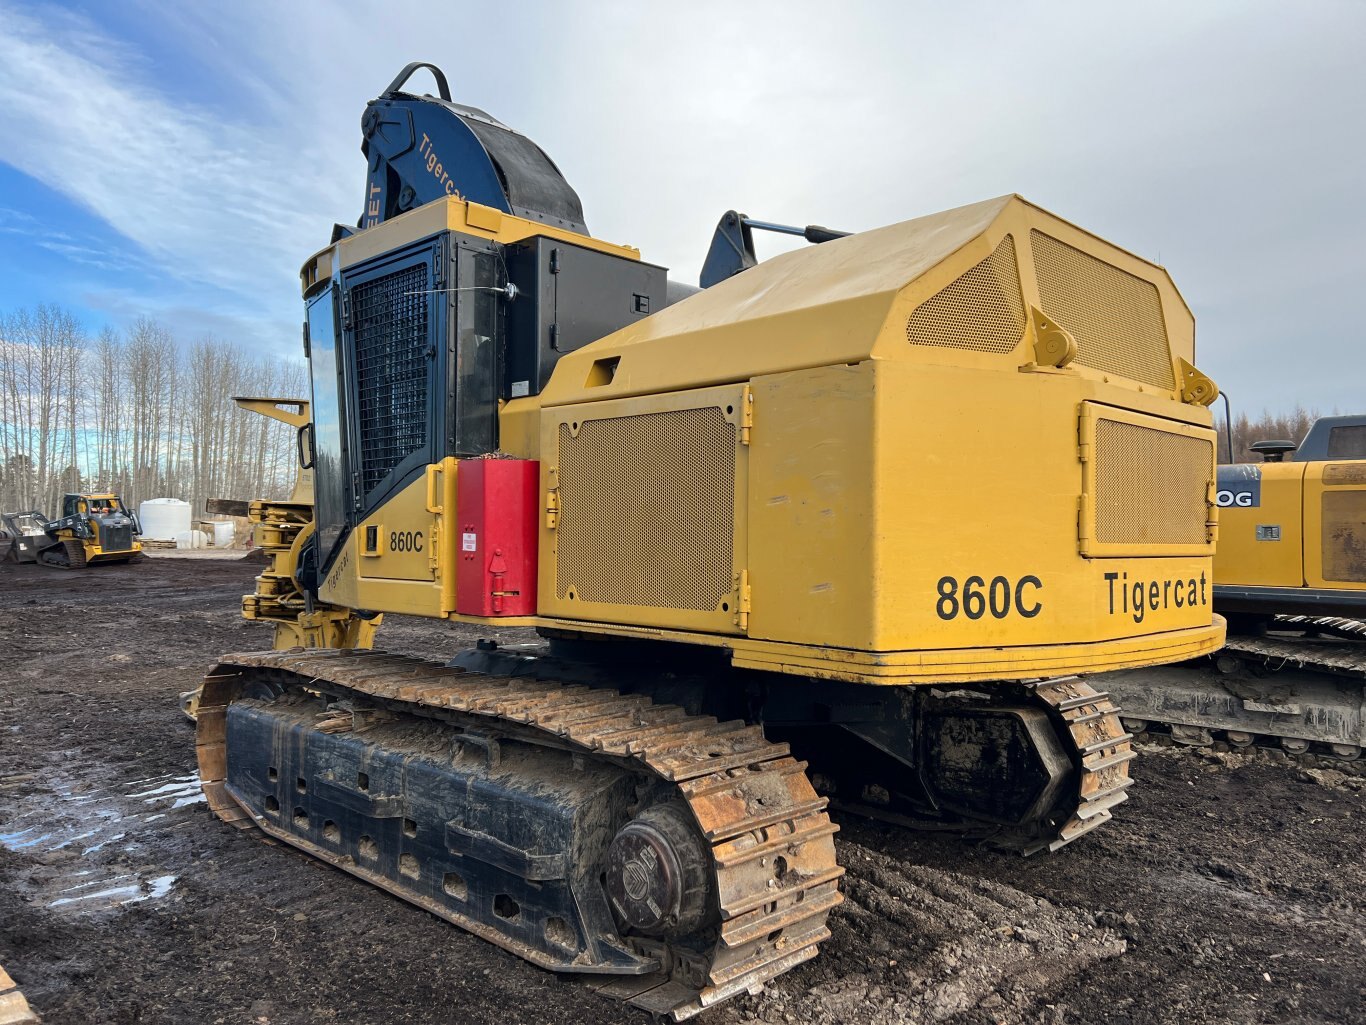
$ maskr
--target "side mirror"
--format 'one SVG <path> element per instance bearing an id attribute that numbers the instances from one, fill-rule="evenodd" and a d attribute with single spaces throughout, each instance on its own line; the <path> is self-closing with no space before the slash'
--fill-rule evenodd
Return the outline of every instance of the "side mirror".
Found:
<path id="1" fill-rule="evenodd" d="M 1298 444 L 1285 440 L 1270 440 L 1254 443 L 1251 447 L 1252 451 L 1261 455 L 1264 462 L 1282 462 L 1286 455 L 1296 450 Z"/>

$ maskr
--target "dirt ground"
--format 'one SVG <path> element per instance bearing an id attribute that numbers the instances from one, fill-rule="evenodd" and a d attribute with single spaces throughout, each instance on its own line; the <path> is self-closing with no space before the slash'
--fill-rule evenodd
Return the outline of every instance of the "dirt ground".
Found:
<path id="1" fill-rule="evenodd" d="M 253 563 L 161 557 L 138 566 L 65 573 L 33 567 L 0 567 L 0 960 L 48 1023 L 434 1023 L 645 1022 L 645 1015 L 533 967 L 423 912 L 288 848 L 267 846 L 212 819 L 198 795 L 190 727 L 175 702 L 219 653 L 268 646 L 267 631 L 236 617 L 239 595 L 251 589 Z M 1366 1018 L 1366 839 L 1362 781 L 1333 772 L 1152 748 L 1135 765 L 1137 783 L 1113 822 L 1056 855 L 1024 859 L 846 818 L 838 840 L 848 900 L 831 918 L 832 936 L 819 958 L 775 981 L 762 995 L 730 1002 L 699 1019 L 708 1025 L 753 1020 L 788 1023 L 1206 1023 L 1359 1022 Z M 385 647 L 416 653 L 454 653 L 473 636 L 418 620 L 390 620 L 380 634 Z"/>

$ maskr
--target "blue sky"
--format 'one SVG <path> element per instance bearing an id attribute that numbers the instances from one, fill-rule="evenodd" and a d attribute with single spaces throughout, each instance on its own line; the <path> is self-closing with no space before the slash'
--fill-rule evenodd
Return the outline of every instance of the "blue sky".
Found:
<path id="1" fill-rule="evenodd" d="M 411 59 L 444 65 L 457 99 L 484 108 L 542 144 L 581 194 L 590 229 L 694 280 L 716 219 L 731 206 L 766 219 L 864 229 L 1013 191 L 1168 267 L 1197 316 L 1198 361 L 1249 413 L 1301 404 L 1350 412 L 1366 407 L 1366 345 L 1358 309 L 1366 282 L 1366 140 L 1361 112 L 1366 96 L 1366 2 L 1336 0 L 1291 5 L 1249 0 L 1141 4 L 822 3 L 329 4 L 0 3 L 0 311 L 47 300 L 74 308 L 92 329 L 155 316 L 187 343 L 210 333 L 256 352 L 298 358 L 298 265 L 359 211 L 364 171 L 358 124 L 364 105 Z"/>

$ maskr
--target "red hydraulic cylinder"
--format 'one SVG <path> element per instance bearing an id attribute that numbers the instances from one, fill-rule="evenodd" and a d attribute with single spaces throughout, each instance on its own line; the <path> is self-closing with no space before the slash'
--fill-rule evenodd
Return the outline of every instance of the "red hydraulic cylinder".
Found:
<path id="1" fill-rule="evenodd" d="M 457 476 L 457 573 L 456 610 L 458 614 L 482 617 L 535 615 L 536 609 L 539 461 L 514 459 L 461 459 Z"/>

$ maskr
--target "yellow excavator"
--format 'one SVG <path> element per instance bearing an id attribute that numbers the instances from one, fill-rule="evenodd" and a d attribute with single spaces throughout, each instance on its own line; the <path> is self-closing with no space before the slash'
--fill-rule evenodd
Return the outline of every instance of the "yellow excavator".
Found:
<path id="1" fill-rule="evenodd" d="M 301 271 L 311 403 L 292 412 L 313 494 L 276 515 L 294 530 L 246 606 L 249 616 L 276 619 L 276 650 L 223 655 L 199 687 L 196 743 L 204 794 L 222 820 L 301 849 L 550 970 L 579 974 L 602 994 L 679 1021 L 815 957 L 841 895 L 829 807 L 979 839 L 1022 852 L 1057 850 L 1108 820 L 1127 794 L 1132 746 L 1113 702 L 1076 675 L 1200 658 L 1224 643 L 1210 576 L 1216 513 L 1214 384 L 1194 367 L 1193 316 L 1165 271 L 1014 195 L 855 234 L 771 224 L 731 211 L 718 224 L 699 288 L 672 282 L 634 249 L 591 236 L 578 197 L 541 148 L 484 112 L 455 103 L 438 68 L 412 64 L 367 108 L 361 124 L 369 172 L 363 216 L 306 261 Z M 539 644 L 412 657 L 367 648 L 382 613 L 539 632 Z M 759 263 L 754 230 L 801 234 L 813 245 Z M 438 96 L 407 91 L 410 75 L 431 69 Z"/>
<path id="2" fill-rule="evenodd" d="M 1124 706 L 1126 725 L 1138 733 L 1157 726 L 1179 742 L 1203 746 L 1222 741 L 1240 749 L 1259 743 L 1278 746 L 1290 755 L 1343 767 L 1359 766 L 1366 740 L 1366 415 L 1320 417 L 1300 442 L 1267 439 L 1251 446 L 1263 462 L 1218 467 L 1219 542 L 1214 565 L 1214 606 L 1229 619 L 1229 642 L 1218 654 L 1177 668 L 1121 672 L 1102 681 Z"/>

